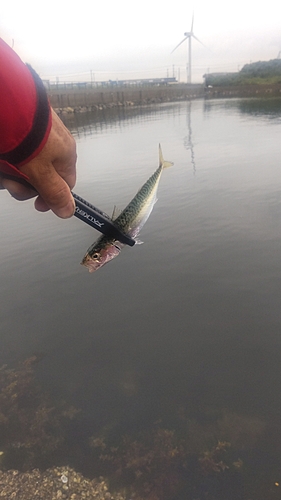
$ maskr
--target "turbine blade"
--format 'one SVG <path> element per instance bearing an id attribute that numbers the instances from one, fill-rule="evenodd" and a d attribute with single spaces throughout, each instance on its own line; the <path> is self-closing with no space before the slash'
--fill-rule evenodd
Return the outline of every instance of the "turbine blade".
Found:
<path id="1" fill-rule="evenodd" d="M 191 30 L 190 29 L 191 33 L 193 33 L 193 29 L 194 19 L 194 13 L 193 11 L 192 17 Z"/>
<path id="2" fill-rule="evenodd" d="M 192 37 L 195 39 L 201 44 L 205 47 L 207 47 L 202 43 L 204 42 L 202 42 L 193 34 L 192 33 Z"/>
<path id="3" fill-rule="evenodd" d="M 171 55 L 188 37 L 187 36 L 172 50 Z"/>

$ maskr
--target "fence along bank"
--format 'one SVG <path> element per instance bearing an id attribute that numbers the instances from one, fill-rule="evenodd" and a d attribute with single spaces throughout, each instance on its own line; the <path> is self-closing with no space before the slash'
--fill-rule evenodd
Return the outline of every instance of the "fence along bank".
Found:
<path id="1" fill-rule="evenodd" d="M 136 105 L 183 100 L 202 97 L 204 96 L 204 86 L 201 84 L 194 84 L 190 85 L 184 84 L 174 84 L 170 85 L 161 84 L 150 86 L 139 85 L 125 87 L 116 85 L 104 87 L 75 87 L 59 85 L 53 87 L 47 88 L 49 99 L 52 107 L 59 111 L 64 110 L 71 113 L 71 112 L 91 110 L 97 108 Z"/>

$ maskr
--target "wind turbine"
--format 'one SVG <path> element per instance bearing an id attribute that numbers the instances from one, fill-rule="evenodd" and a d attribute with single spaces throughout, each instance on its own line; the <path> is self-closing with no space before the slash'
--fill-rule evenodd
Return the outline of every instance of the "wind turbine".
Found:
<path id="1" fill-rule="evenodd" d="M 185 32 L 184 35 L 185 38 L 173 49 L 172 53 L 186 40 L 188 40 L 188 55 L 187 74 L 187 82 L 191 84 L 191 62 L 192 58 L 191 45 L 192 37 L 204 46 L 204 44 L 194 35 L 193 28 L 194 19 L 194 15 L 193 13 L 192 19 L 191 28 L 189 32 Z"/>

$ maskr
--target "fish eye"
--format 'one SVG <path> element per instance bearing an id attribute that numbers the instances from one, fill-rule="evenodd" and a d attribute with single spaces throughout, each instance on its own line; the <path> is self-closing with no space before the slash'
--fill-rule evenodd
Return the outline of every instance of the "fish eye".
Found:
<path id="1" fill-rule="evenodd" d="M 92 257 L 93 260 L 98 260 L 100 255 L 100 254 L 96 252 L 96 253 L 93 254 Z"/>

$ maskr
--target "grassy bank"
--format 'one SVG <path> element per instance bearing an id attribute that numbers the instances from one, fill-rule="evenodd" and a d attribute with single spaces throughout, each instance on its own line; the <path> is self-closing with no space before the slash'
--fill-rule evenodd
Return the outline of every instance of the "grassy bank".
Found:
<path id="1" fill-rule="evenodd" d="M 237 72 L 219 73 L 210 73 L 205 75 L 205 79 L 206 87 L 211 87 L 250 86 L 271 86 L 273 87 L 281 85 L 281 59 L 275 59 L 268 61 L 260 61 L 244 65 L 241 70 Z"/>
<path id="2" fill-rule="evenodd" d="M 229 85 L 225 85 L 213 86 L 205 89 L 205 97 L 211 98 L 220 97 L 281 97 L 281 83 L 277 84 L 259 83 L 251 84 Z"/>

